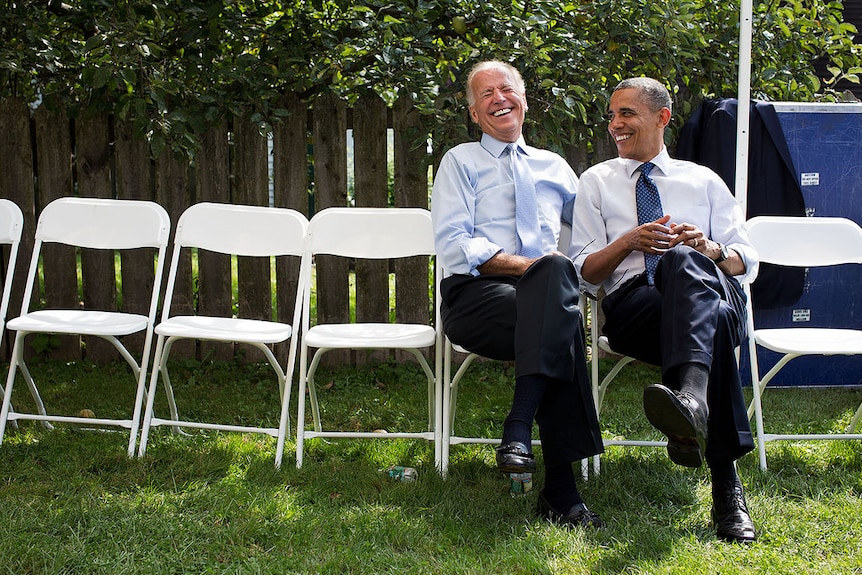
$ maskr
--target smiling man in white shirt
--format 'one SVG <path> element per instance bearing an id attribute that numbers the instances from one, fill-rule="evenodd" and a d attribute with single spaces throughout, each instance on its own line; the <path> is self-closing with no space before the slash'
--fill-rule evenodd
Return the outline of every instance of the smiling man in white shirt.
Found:
<path id="1" fill-rule="evenodd" d="M 734 461 L 754 448 L 734 350 L 745 337 L 745 297 L 740 282 L 753 280 L 758 270 L 757 254 L 749 242 L 741 209 L 723 181 L 708 168 L 669 157 L 664 141 L 664 131 L 671 118 L 671 98 L 665 86 L 654 79 L 634 78 L 620 82 L 611 96 L 608 113 L 609 127 L 620 157 L 595 165 L 582 174 L 573 216 L 573 236 L 570 251 L 586 290 L 594 294 L 603 286 L 606 295 L 601 305 L 606 317 L 603 331 L 615 351 L 661 367 L 662 383 L 648 386 L 644 392 L 644 410 L 650 422 L 667 436 L 669 458 L 682 466 L 699 467 L 705 459 L 711 470 L 713 483 L 713 522 L 720 538 L 747 543 L 756 537 Z"/>

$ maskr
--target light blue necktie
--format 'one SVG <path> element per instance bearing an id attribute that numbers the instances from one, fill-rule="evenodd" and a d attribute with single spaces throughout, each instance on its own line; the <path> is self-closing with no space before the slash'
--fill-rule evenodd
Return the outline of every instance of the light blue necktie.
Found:
<path id="1" fill-rule="evenodd" d="M 646 162 L 640 165 L 640 175 L 636 184 L 636 201 L 638 217 L 638 225 L 654 221 L 662 217 L 663 213 L 660 197 L 656 185 L 648 175 L 655 166 L 652 162 Z M 646 254 L 644 256 L 648 285 L 654 285 L 654 278 L 660 255 Z"/>
<path id="2" fill-rule="evenodd" d="M 528 258 L 537 258 L 543 256 L 541 236 L 535 185 L 533 178 L 526 160 L 518 149 L 517 143 L 512 143 L 508 145 L 515 186 L 515 196 L 516 228 L 521 247 L 518 254 Z"/>

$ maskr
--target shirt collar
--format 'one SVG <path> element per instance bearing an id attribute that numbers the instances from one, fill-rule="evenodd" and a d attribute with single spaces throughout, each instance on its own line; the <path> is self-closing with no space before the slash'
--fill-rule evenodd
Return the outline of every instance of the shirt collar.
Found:
<path id="1" fill-rule="evenodd" d="M 502 142 L 487 134 L 483 133 L 481 140 L 482 147 L 495 157 L 499 158 L 509 145 L 509 142 Z M 522 153 L 529 155 L 529 150 L 526 145 L 523 136 L 520 136 L 517 141 L 518 146 Z"/>
<path id="2" fill-rule="evenodd" d="M 662 174 L 667 175 L 670 161 L 670 157 L 666 147 L 663 147 L 657 156 L 650 160 Z M 644 162 L 632 159 L 623 159 L 627 174 L 632 178 L 638 169 Z"/>

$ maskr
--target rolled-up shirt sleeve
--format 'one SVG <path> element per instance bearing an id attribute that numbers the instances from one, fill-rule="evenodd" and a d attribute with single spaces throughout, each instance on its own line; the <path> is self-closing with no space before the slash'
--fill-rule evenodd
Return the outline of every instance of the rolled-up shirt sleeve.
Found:
<path id="1" fill-rule="evenodd" d="M 711 214 L 711 239 L 725 245 L 739 254 L 745 265 L 745 272 L 737 277 L 740 282 L 745 283 L 753 282 L 759 272 L 759 257 L 748 236 L 745 220 L 741 207 L 732 195 L 723 187 L 723 183 L 719 179 L 710 189 L 711 203 L 713 207 Z"/>
<path id="2" fill-rule="evenodd" d="M 441 259 L 447 274 L 464 274 L 479 275 L 477 268 L 503 249 L 483 236 L 474 236 L 474 230 L 476 202 L 476 174 L 470 172 L 467 166 L 456 159 L 455 155 L 450 152 L 445 154 L 435 176 L 432 194 L 432 217 L 435 224 L 435 246 L 437 257 Z"/>

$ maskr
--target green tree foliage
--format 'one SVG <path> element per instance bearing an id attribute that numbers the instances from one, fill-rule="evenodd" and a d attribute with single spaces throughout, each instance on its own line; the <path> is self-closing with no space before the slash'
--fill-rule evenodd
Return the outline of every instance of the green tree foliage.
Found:
<path id="1" fill-rule="evenodd" d="M 249 117 L 265 132 L 287 112 L 280 107 L 281 95 L 290 91 L 308 99 L 328 89 L 351 101 L 370 88 L 390 102 L 408 95 L 437 128 L 466 131 L 463 90 L 465 74 L 475 60 L 494 57 L 510 61 L 522 70 L 528 86 L 531 140 L 555 147 L 586 142 L 603 126 L 609 90 L 624 76 L 647 75 L 664 79 L 675 95 L 679 118 L 684 117 L 705 97 L 736 95 L 739 15 L 737 3 L 717 3 L 710 0 L 572 0 L 554 1 L 490 0 L 480 3 L 457 0 L 423 0 L 350 2 L 343 0 L 297 0 L 289 4 L 271 0 L 28 0 L 8 1 L 0 16 L 0 97 L 15 96 L 31 101 L 45 96 L 77 113 L 93 108 L 111 111 L 147 136 L 156 155 L 166 146 L 193 155 L 199 130 L 235 115 Z M 752 93 L 756 98 L 779 100 L 837 99 L 833 87 L 840 78 L 858 82 L 862 46 L 853 44 L 854 27 L 842 22 L 841 2 L 825 0 L 774 0 L 755 2 Z M 829 61 L 828 77 L 821 80 L 813 74 L 812 61 Z"/>

